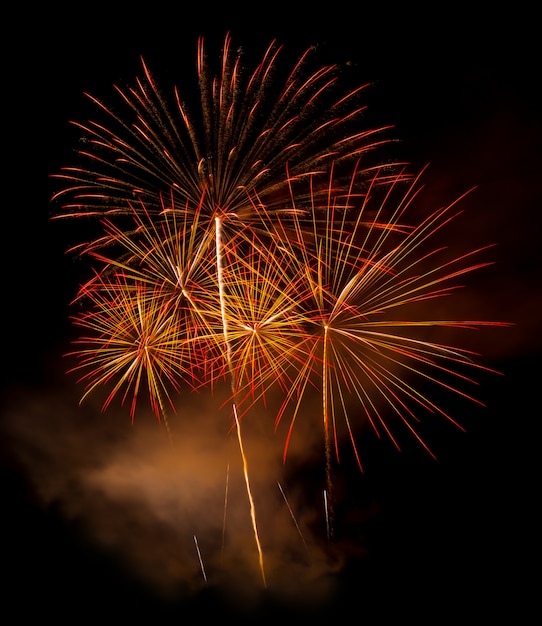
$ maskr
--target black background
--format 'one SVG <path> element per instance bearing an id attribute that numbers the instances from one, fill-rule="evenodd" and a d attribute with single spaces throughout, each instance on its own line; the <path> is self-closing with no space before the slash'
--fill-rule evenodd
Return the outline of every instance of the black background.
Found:
<path id="1" fill-rule="evenodd" d="M 86 540 L 53 508 L 38 504 L 7 438 L 2 442 L 2 560 L 4 605 L 17 613 L 72 623 L 72 618 L 171 619 L 193 624 L 219 611 L 219 619 L 240 618 L 287 622 L 287 618 L 341 617 L 349 613 L 359 622 L 387 623 L 387 618 L 424 619 L 437 624 L 469 618 L 487 623 L 504 615 L 509 623 L 523 623 L 531 610 L 537 613 L 538 526 L 535 519 L 539 489 L 536 426 L 539 417 L 540 217 L 541 125 L 539 87 L 540 56 L 535 12 L 520 5 L 473 14 L 471 5 L 450 4 L 433 8 L 376 6 L 357 3 L 351 7 L 254 5 L 248 9 L 227 5 L 148 4 L 120 6 L 115 3 L 4 9 L 3 96 L 3 235 L 2 258 L 3 397 L 8 403 L 14 389 L 42 389 L 56 383 L 69 336 L 69 302 L 80 279 L 78 265 L 64 254 L 70 235 L 69 226 L 50 221 L 51 174 L 71 160 L 75 137 L 67 122 L 86 113 L 83 91 L 107 97 L 113 83 L 128 84 L 139 71 L 140 54 L 168 81 L 194 68 L 197 36 L 202 35 L 219 50 L 225 33 L 231 32 L 235 43 L 258 57 L 269 40 L 277 37 L 293 60 L 309 46 L 319 44 L 326 59 L 348 64 L 360 81 L 374 84 L 368 93 L 369 120 L 394 126 L 398 153 L 418 167 L 431 163 L 428 179 L 435 195 L 450 198 L 473 185 L 479 185 L 478 202 L 490 208 L 484 211 L 486 241 L 499 243 L 492 285 L 503 290 L 493 301 L 502 304 L 491 316 L 516 323 L 513 328 L 497 331 L 487 352 L 490 364 L 505 376 L 483 380 L 483 395 L 488 407 L 469 422 L 467 433 L 435 432 L 438 464 L 410 450 L 400 455 L 384 452 L 368 459 L 373 471 L 358 480 L 379 501 L 379 514 L 370 533 L 368 556 L 342 571 L 336 596 L 326 607 L 294 609 L 263 595 L 260 606 L 244 611 L 212 588 L 189 600 L 163 602 L 121 568 L 112 556 Z"/>

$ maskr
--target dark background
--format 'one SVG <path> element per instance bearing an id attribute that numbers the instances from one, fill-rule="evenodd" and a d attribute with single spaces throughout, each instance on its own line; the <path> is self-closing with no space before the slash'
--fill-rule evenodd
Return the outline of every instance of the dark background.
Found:
<path id="1" fill-rule="evenodd" d="M 395 124 L 396 152 L 419 168 L 429 162 L 428 184 L 432 196 L 444 203 L 476 184 L 474 227 L 464 233 L 496 244 L 497 263 L 480 293 L 489 295 L 488 316 L 516 324 L 486 337 L 484 351 L 488 364 L 503 372 L 504 377 L 484 377 L 480 392 L 488 407 L 468 417 L 467 433 L 434 432 L 438 463 L 409 448 L 402 455 L 369 453 L 369 472 L 350 488 L 371 491 L 380 509 L 368 533 L 368 554 L 339 573 L 337 596 L 319 611 L 289 607 L 264 596 L 252 616 L 213 589 L 184 601 L 163 602 L 63 519 L 57 509 L 41 505 L 21 468 L 9 437 L 2 440 L 2 536 L 3 603 L 21 615 L 34 614 L 60 623 L 81 615 L 97 619 L 147 617 L 195 623 L 219 609 L 219 619 L 242 617 L 286 621 L 287 617 L 341 617 L 350 611 L 359 622 L 397 617 L 426 619 L 435 624 L 468 617 L 486 623 L 499 616 L 511 623 L 523 623 L 535 606 L 538 589 L 538 446 L 534 432 L 540 416 L 540 276 L 541 124 L 539 88 L 540 56 L 535 11 L 517 4 L 474 14 L 471 5 L 450 4 L 433 8 L 377 6 L 361 3 L 334 6 L 261 4 L 250 7 L 150 3 L 123 7 L 113 3 L 57 7 L 53 4 L 4 10 L 3 95 L 3 263 L 2 290 L 3 366 L 2 397 L 8 407 L 17 389 L 29 394 L 57 384 L 70 335 L 68 304 L 80 280 L 78 263 L 65 255 L 70 226 L 50 221 L 52 185 L 49 176 L 72 159 L 75 137 L 67 122 L 87 114 L 83 91 L 108 98 L 112 83 L 129 84 L 139 72 L 141 54 L 164 80 L 174 82 L 194 68 L 197 35 L 204 35 L 218 50 L 228 30 L 236 43 L 258 58 L 269 41 L 277 37 L 293 60 L 310 45 L 319 45 L 326 60 L 347 63 L 359 83 L 373 83 L 367 97 L 370 123 Z"/>

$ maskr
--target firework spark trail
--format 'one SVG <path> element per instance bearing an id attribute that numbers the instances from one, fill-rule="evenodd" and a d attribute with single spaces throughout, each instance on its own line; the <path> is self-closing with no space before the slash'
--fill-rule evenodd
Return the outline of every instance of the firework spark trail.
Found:
<path id="1" fill-rule="evenodd" d="M 220 306 L 223 325 L 224 342 L 226 347 L 226 358 L 231 380 L 231 387 L 234 398 L 236 386 L 235 379 L 235 373 L 232 365 L 231 350 L 228 334 L 228 325 L 225 306 L 225 296 L 222 276 L 223 272 L 222 261 L 222 242 L 221 238 L 222 228 L 222 223 L 221 218 L 217 216 L 215 219 L 216 231 L 216 256 L 217 276 L 219 291 Z M 232 403 L 232 408 L 240 451 L 242 459 L 244 477 L 250 508 L 250 512 L 254 536 L 258 552 L 260 569 L 264 586 L 267 586 L 263 558 L 263 554 L 257 525 L 255 505 L 250 484 L 247 459 L 245 454 L 241 432 L 241 428 L 238 416 L 236 403 L 234 399 Z"/>
<path id="2" fill-rule="evenodd" d="M 250 506 L 250 512 L 254 536 L 256 542 L 259 558 L 259 564 L 264 587 L 267 587 L 262 547 L 258 531 L 256 516 L 256 510 L 250 484 L 247 459 L 245 454 L 241 432 L 240 423 L 238 418 L 236 405 L 234 403 L 232 406 L 239 446 L 243 464 L 243 469 L 246 488 Z"/>
<path id="3" fill-rule="evenodd" d="M 228 463 L 226 470 L 226 477 L 225 486 L 223 514 L 222 534 L 221 549 L 221 564 L 223 563 L 223 559 L 225 543 L 226 524 L 227 516 L 227 512 L 229 492 L 229 470 L 230 468 Z"/>
<path id="4" fill-rule="evenodd" d="M 299 535 L 307 552 L 308 552 L 308 548 L 307 544 L 297 520 L 288 500 L 281 484 L 277 481 L 278 486 L 294 524 Z"/>
<path id="5" fill-rule="evenodd" d="M 328 489 L 327 492 L 332 494 L 331 457 L 331 449 L 328 401 L 328 353 L 328 326 L 324 325 L 323 347 L 322 370 L 322 405 L 324 436 L 325 468 L 325 476 Z M 326 518 L 328 541 L 333 533 L 333 508 L 326 496 L 325 500 L 326 504 Z"/>
<path id="6" fill-rule="evenodd" d="M 332 536 L 333 532 L 332 522 L 330 518 L 330 505 L 328 497 L 328 492 L 324 488 L 323 493 L 323 499 L 325 516 L 326 526 L 326 535 L 328 540 L 330 540 Z"/>
<path id="7" fill-rule="evenodd" d="M 196 535 L 193 536 L 193 537 L 197 553 L 198 559 L 202 573 L 205 583 L 207 583 L 207 577 L 203 561 L 198 542 Z"/>

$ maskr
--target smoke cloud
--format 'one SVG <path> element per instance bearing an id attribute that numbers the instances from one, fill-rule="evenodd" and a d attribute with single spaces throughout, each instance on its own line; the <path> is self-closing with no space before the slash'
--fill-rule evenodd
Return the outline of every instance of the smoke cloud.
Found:
<path id="1" fill-rule="evenodd" d="M 4 421 L 4 431 L 42 507 L 56 506 L 68 521 L 77 521 L 91 539 L 114 556 L 130 572 L 161 597 L 172 599 L 194 594 L 209 586 L 221 589 L 245 606 L 256 601 L 264 588 L 236 433 L 220 394 L 191 396 L 169 420 L 170 432 L 149 413 L 140 412 L 132 426 L 127 412 L 112 408 L 103 414 L 97 397 L 79 408 L 77 398 L 59 384 L 59 388 L 14 395 Z M 312 467 L 322 468 L 322 432 L 313 423 L 305 429 L 301 423 L 285 465 L 282 459 L 284 438 L 273 431 L 273 420 L 264 416 L 246 416 L 240 423 L 262 552 L 266 587 L 281 600 L 312 603 L 328 598 L 333 592 L 335 574 L 339 573 L 349 552 L 364 555 L 363 538 L 355 545 L 327 542 L 324 503 L 322 496 L 323 477 L 315 482 Z"/>

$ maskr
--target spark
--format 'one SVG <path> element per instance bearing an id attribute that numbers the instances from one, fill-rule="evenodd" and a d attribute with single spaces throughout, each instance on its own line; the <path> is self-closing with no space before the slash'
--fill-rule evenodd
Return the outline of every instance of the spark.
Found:
<path id="1" fill-rule="evenodd" d="M 259 535 L 256 517 L 256 510 L 249 479 L 248 464 L 243 444 L 240 425 L 237 413 L 237 409 L 235 404 L 232 405 L 235 420 L 236 430 L 243 466 L 243 470 L 246 488 L 250 506 L 250 512 L 254 535 L 258 552 L 260 570 L 264 587 L 267 587 L 262 546 Z"/>
<path id="2" fill-rule="evenodd" d="M 224 508 L 222 530 L 221 555 L 221 563 L 223 559 L 225 543 L 226 523 L 227 517 L 227 513 L 229 490 L 229 465 L 228 463 L 226 470 L 225 492 L 224 495 Z"/>
<path id="3" fill-rule="evenodd" d="M 281 484 L 277 480 L 277 484 L 282 495 L 286 505 L 289 513 L 292 519 L 298 533 L 299 534 L 305 548 L 308 553 L 308 547 L 300 527 L 293 511 L 287 498 L 283 488 Z"/>
<path id="4" fill-rule="evenodd" d="M 203 561 L 198 542 L 196 535 L 193 536 L 199 562 L 202 573 L 205 583 L 207 583 L 207 578 Z"/>
<path id="5" fill-rule="evenodd" d="M 324 507 L 326 526 L 326 534 L 328 541 L 331 539 L 332 533 L 332 526 L 330 516 L 330 506 L 328 498 L 328 493 L 325 488 L 323 491 L 323 497 Z"/>

